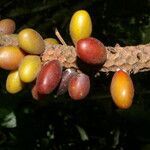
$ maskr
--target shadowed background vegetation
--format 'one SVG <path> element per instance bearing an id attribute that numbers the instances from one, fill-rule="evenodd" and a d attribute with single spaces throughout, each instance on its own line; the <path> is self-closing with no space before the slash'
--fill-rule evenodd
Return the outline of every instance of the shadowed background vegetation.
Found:
<path id="1" fill-rule="evenodd" d="M 132 76 L 135 88 L 135 96 L 133 106 L 127 110 L 121 110 L 116 108 L 113 103 L 110 95 L 109 88 L 112 76 L 111 72 L 107 77 L 104 73 L 97 79 L 91 78 L 91 90 L 88 97 L 83 101 L 79 102 L 73 101 L 69 98 L 68 94 L 55 98 L 55 92 L 49 95 L 43 100 L 39 102 L 32 99 L 30 84 L 21 92 L 15 95 L 8 94 L 5 89 L 5 83 L 8 72 L 0 69 L 0 150 L 22 150 L 26 149 L 33 150 L 103 150 L 130 150 L 134 149 L 139 150 L 150 150 L 150 87 L 149 72 L 141 73 Z M 48 37 L 52 37 L 56 38 L 54 32 L 54 28 L 57 27 L 67 44 L 72 45 L 71 39 L 69 35 L 69 24 L 71 16 L 76 10 L 83 9 L 87 10 L 91 16 L 93 24 L 93 31 L 92 36 L 97 38 L 102 41 L 105 45 L 115 46 L 118 42 L 121 46 L 142 44 L 150 42 L 150 0 L 79 0 L 37 0 L 33 1 L 29 0 L 0 0 L 0 19 L 11 18 L 15 20 L 17 26 L 16 30 L 17 34 L 22 28 L 31 27 L 38 31 L 44 38 Z"/>

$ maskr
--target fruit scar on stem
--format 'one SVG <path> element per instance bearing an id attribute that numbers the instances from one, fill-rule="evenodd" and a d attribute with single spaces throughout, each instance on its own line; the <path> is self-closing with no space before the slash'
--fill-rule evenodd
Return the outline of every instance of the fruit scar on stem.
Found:
<path id="1" fill-rule="evenodd" d="M 128 46 L 122 47 L 117 44 L 115 47 L 106 46 L 107 55 L 107 59 L 105 63 L 99 68 L 99 72 L 105 72 L 107 73 L 112 72 L 116 72 L 118 68 L 125 70 L 130 74 L 131 73 L 135 74 L 139 72 L 141 72 L 150 71 L 150 44 L 141 45 L 133 46 Z M 77 62 L 76 64 L 77 56 L 76 51 L 74 46 L 62 45 L 61 44 L 53 45 L 50 44 L 45 47 L 45 51 L 41 55 L 42 62 L 44 63 L 50 60 L 57 59 L 58 59 L 65 68 L 70 68 L 72 67 L 78 69 Z M 12 35 L 0 35 L 0 46 L 13 45 L 18 46 L 18 42 L 16 37 Z"/>

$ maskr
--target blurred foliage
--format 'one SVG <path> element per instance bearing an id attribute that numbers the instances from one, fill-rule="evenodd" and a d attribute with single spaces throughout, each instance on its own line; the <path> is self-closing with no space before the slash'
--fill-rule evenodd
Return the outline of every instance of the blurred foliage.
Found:
<path id="1" fill-rule="evenodd" d="M 103 74 L 98 78 L 92 80 L 91 90 L 89 95 L 85 101 L 78 102 L 70 100 L 68 94 L 55 98 L 55 92 L 49 95 L 43 100 L 39 102 L 32 99 L 32 98 L 29 84 L 25 89 L 25 90 L 15 95 L 8 94 L 5 89 L 5 83 L 8 72 L 1 69 L 0 84 L 0 150 L 22 150 L 26 149 L 31 150 L 85 150 L 149 150 L 150 144 L 150 118 L 149 120 L 150 112 L 150 87 L 149 72 L 142 73 L 132 76 L 136 90 L 133 106 L 127 110 L 120 110 L 115 107 L 110 96 L 109 89 L 112 73 L 108 76 Z M 13 18 L 16 22 L 17 28 L 16 33 L 27 26 L 35 29 L 40 32 L 43 37 L 55 37 L 54 32 L 54 28 L 57 27 L 67 43 L 72 44 L 69 34 L 69 22 L 72 15 L 76 10 L 85 9 L 90 13 L 93 23 L 93 36 L 101 40 L 107 45 L 113 46 L 117 43 L 123 46 L 126 45 L 133 45 L 145 43 L 150 43 L 150 0 L 79 0 L 74 1 L 72 0 L 38 0 L 34 1 L 28 0 L 0 0 L 0 18 Z"/>
<path id="2" fill-rule="evenodd" d="M 122 45 L 132 45 L 141 43 L 145 43 L 149 42 L 150 24 L 150 4 L 149 0 L 121 0 L 123 1 L 117 0 L 89 0 L 91 1 L 84 0 L 80 1 L 78 0 L 74 1 L 70 0 L 38 0 L 34 1 L 26 0 L 2 0 L 0 3 L 0 10 L 1 18 L 5 18 L 9 17 L 14 19 L 17 24 L 17 32 L 23 28 L 27 27 L 31 27 L 35 29 L 41 33 L 45 37 L 54 37 L 54 28 L 57 27 L 63 36 L 65 40 L 69 43 L 71 43 L 68 28 L 70 19 L 73 13 L 77 10 L 82 9 L 86 9 L 90 14 L 92 18 L 93 24 L 93 36 L 94 36 L 100 39 L 107 45 L 114 45 L 118 43 Z"/>

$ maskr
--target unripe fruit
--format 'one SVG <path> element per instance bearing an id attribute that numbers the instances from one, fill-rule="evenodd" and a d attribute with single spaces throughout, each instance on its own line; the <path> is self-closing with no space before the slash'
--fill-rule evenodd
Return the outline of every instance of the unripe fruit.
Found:
<path id="1" fill-rule="evenodd" d="M 0 33 L 7 34 L 13 34 L 15 30 L 16 26 L 15 22 L 11 19 L 2 19 L 0 22 Z"/>
<path id="2" fill-rule="evenodd" d="M 83 61 L 89 64 L 97 65 L 98 64 L 103 64 L 106 60 L 107 57 L 106 50 L 105 46 L 100 41 L 95 38 L 91 37 L 87 38 L 85 38 L 78 41 L 76 45 L 76 51 L 79 58 Z"/>
<path id="3" fill-rule="evenodd" d="M 4 47 L 0 47 L 0 67 L 7 70 L 16 70 L 19 66 L 21 62 L 24 57 L 24 53 L 17 47 L 13 46 L 6 46 Z"/>
<path id="4" fill-rule="evenodd" d="M 126 109 L 130 107 L 132 104 L 133 99 L 134 95 L 134 88 L 132 80 L 130 76 L 125 72 L 121 70 L 120 70 L 116 72 L 113 76 L 111 83 L 110 89 L 112 98 L 114 102 L 118 107 L 122 109 Z"/>
<path id="5" fill-rule="evenodd" d="M 74 43 L 75 45 L 77 41 L 83 38 L 86 38 L 90 36 L 92 32 L 92 22 L 90 16 L 87 11 L 83 10 L 78 10 L 80 11 L 76 11 L 73 15 L 70 22 L 70 28 L 69 26 L 70 31 L 70 35 Z"/>
<path id="6" fill-rule="evenodd" d="M 6 89 L 9 93 L 14 94 L 19 92 L 23 89 L 23 85 L 24 85 L 22 81 L 20 79 L 19 75 L 18 70 L 14 71 L 11 71 L 8 75 L 6 82 Z"/>
<path id="7" fill-rule="evenodd" d="M 45 45 L 48 44 L 46 45 L 51 44 L 59 44 L 59 43 L 56 39 L 52 38 L 46 38 L 45 40 L 44 38 Z"/>
<path id="8" fill-rule="evenodd" d="M 72 77 L 71 78 L 69 82 L 68 89 L 69 94 L 72 99 L 77 100 L 81 100 L 85 98 L 88 94 L 90 89 L 90 80 L 88 76 L 82 73 L 81 73 L 77 75 L 75 75 Z"/>
<path id="9" fill-rule="evenodd" d="M 52 92 L 57 86 L 59 84 L 62 74 L 62 68 L 59 61 L 57 60 L 53 60 L 48 62 L 41 68 L 41 70 L 38 75 L 37 77 L 36 84 L 37 92 L 40 94 L 48 94 Z"/>
<path id="10" fill-rule="evenodd" d="M 68 69 L 67 69 L 63 72 L 61 81 L 57 92 L 57 96 L 60 95 L 65 94 L 63 93 L 67 92 L 68 88 L 69 80 L 70 82 L 71 77 L 77 74 L 78 73 L 74 70 L 76 69 L 70 68 Z"/>
<path id="11" fill-rule="evenodd" d="M 33 55 L 28 55 L 26 56 L 25 56 L 21 63 L 19 67 L 19 73 L 20 79 L 24 82 L 28 82 L 26 83 L 31 82 L 37 77 L 37 75 L 41 69 L 41 60 L 39 56 Z"/>
<path id="12" fill-rule="evenodd" d="M 28 28 L 26 28 L 19 32 L 18 37 L 19 46 L 26 52 L 30 54 L 40 54 L 44 51 L 45 47 L 45 44 L 43 39 L 40 34 L 36 31 L 32 29 Z"/>

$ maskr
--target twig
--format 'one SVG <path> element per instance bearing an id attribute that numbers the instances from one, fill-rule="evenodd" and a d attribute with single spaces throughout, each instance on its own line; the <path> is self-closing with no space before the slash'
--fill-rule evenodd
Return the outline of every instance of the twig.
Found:
<path id="1" fill-rule="evenodd" d="M 118 70 L 118 68 L 121 69 L 125 70 L 129 73 L 131 73 L 135 74 L 139 72 L 143 72 L 150 71 L 150 44 L 140 44 L 142 45 L 132 46 L 127 46 L 123 47 L 119 46 L 118 45 L 114 47 L 106 46 L 107 54 L 107 59 L 105 63 L 101 66 L 100 65 L 98 69 L 95 73 L 97 76 L 97 72 L 106 72 L 104 73 L 114 72 Z M 43 54 L 41 54 L 41 58 L 43 62 L 43 63 L 51 60 L 58 59 L 65 68 L 69 68 L 74 67 L 72 68 L 80 69 L 77 59 L 77 57 L 76 50 L 74 46 L 68 46 L 65 42 L 56 28 L 55 32 L 57 36 L 62 43 L 63 44 L 52 45 L 50 44 L 46 45 L 45 50 Z M 13 35 L 0 35 L 0 46 L 4 46 L 9 45 L 18 46 L 18 39 Z"/>
<path id="2" fill-rule="evenodd" d="M 57 28 L 55 28 L 55 34 L 60 41 L 63 45 L 68 45 L 66 43 L 60 34 Z"/>

